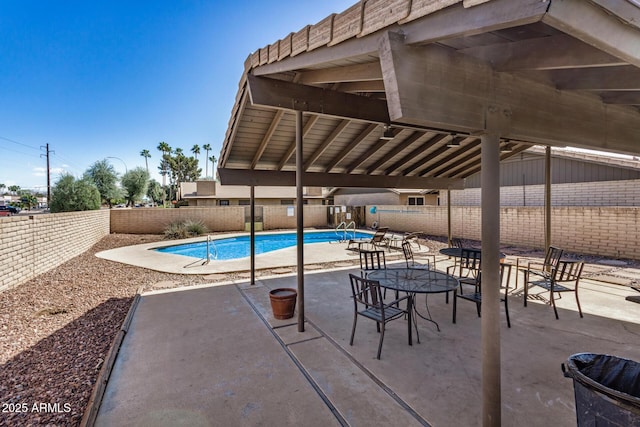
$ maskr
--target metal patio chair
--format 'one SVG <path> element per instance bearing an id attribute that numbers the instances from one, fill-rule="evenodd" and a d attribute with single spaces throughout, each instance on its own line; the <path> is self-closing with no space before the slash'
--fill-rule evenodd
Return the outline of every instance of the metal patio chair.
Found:
<path id="1" fill-rule="evenodd" d="M 376 328 L 380 335 L 377 354 L 377 359 L 380 359 L 383 340 L 387 323 L 394 320 L 406 317 L 407 315 L 410 322 L 411 316 L 409 310 L 409 305 L 407 301 L 407 309 L 400 309 L 400 302 L 409 300 L 410 296 L 404 296 L 386 304 L 383 299 L 381 287 L 378 281 L 366 279 L 353 274 L 349 274 L 351 288 L 354 305 L 354 314 L 353 323 L 350 341 L 350 345 L 353 345 L 358 316 L 361 316 L 372 320 L 376 322 Z M 408 325 L 408 329 L 409 343 L 411 343 L 411 325 Z"/>
<path id="2" fill-rule="evenodd" d="M 541 287 L 550 293 L 550 302 L 553 307 L 556 319 L 559 319 L 554 294 L 558 293 L 558 298 L 561 298 L 561 293 L 574 292 L 580 317 L 582 318 L 583 316 L 578 295 L 578 289 L 582 271 L 585 263 L 581 261 L 559 261 L 548 277 L 538 276 L 532 280 L 526 279 L 524 285 L 524 306 L 526 307 L 529 294 L 529 288 L 533 286 Z"/>
<path id="3" fill-rule="evenodd" d="M 478 279 L 475 285 L 461 283 L 461 288 L 464 286 L 473 286 L 472 290 L 465 293 L 459 293 L 457 288 L 454 292 L 453 305 L 453 323 L 456 324 L 456 319 L 457 303 L 458 299 L 461 299 L 477 303 L 476 306 L 478 317 L 481 317 L 482 292 L 481 278 L 481 274 L 478 274 Z M 510 264 L 500 263 L 500 301 L 504 303 L 505 309 L 505 313 L 508 327 L 511 328 L 508 307 L 508 292 L 512 266 Z"/>

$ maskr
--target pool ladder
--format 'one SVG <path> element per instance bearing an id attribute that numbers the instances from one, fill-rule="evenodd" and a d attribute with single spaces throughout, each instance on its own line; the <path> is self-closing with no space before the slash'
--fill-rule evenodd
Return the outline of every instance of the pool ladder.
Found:
<path id="1" fill-rule="evenodd" d="M 213 255 L 213 260 L 217 259 L 218 255 L 217 249 L 215 243 L 211 240 L 211 236 L 207 234 L 207 258 L 206 262 L 209 263 L 212 258 L 211 257 L 211 250 L 212 248 L 214 252 Z"/>
<path id="2" fill-rule="evenodd" d="M 343 221 L 336 227 L 335 231 L 339 238 L 340 236 L 340 230 L 342 230 L 342 237 L 339 242 L 346 242 L 349 240 L 348 237 L 348 231 L 351 229 L 353 232 L 353 237 L 355 238 L 356 229 L 356 225 L 354 221 L 349 222 L 348 224 L 344 221 Z"/>

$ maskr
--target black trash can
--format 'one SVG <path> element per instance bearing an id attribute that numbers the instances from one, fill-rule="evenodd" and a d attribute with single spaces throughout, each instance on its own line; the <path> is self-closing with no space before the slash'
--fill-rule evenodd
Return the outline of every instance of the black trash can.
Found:
<path id="1" fill-rule="evenodd" d="M 573 378 L 575 397 L 577 421 L 577 426 L 611 426 L 640 427 L 640 363 L 630 360 L 609 355 L 588 353 L 573 354 L 562 367 L 565 377 Z"/>

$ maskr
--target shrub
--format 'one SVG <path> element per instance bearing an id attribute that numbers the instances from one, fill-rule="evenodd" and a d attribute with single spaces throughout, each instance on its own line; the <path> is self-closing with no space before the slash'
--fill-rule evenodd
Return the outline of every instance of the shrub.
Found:
<path id="1" fill-rule="evenodd" d="M 199 221 L 187 220 L 185 221 L 177 222 L 169 224 L 165 229 L 164 232 L 165 239 L 180 239 L 199 236 L 199 235 L 206 234 L 208 231 L 205 225 Z"/>

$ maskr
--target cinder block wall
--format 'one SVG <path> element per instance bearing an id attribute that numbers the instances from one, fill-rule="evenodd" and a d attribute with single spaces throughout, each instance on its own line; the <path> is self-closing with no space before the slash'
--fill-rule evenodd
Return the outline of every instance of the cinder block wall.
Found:
<path id="1" fill-rule="evenodd" d="M 552 244 L 572 252 L 600 255 L 610 257 L 640 260 L 640 247 L 637 243 L 640 239 L 640 207 L 560 207 L 552 208 L 551 219 Z M 374 221 L 379 221 L 379 226 L 389 226 L 392 230 L 409 232 L 420 231 L 433 235 L 447 237 L 447 207 L 385 206 L 378 208 L 376 214 L 371 214 L 368 206 L 366 223 L 370 226 Z M 544 207 L 502 207 L 501 212 L 501 243 L 536 248 L 544 248 Z M 481 209 L 477 207 L 452 206 L 452 233 L 454 237 L 476 240 L 481 240 Z"/>
<path id="2" fill-rule="evenodd" d="M 175 209 L 153 208 L 125 209 L 111 209 L 111 233 L 136 234 L 162 234 L 168 224 L 189 220 L 200 221 L 211 231 L 244 231 L 244 207 L 229 207 L 183 207 Z"/>
<path id="3" fill-rule="evenodd" d="M 51 214 L 20 215 L 0 218 L 0 291 L 6 289 L 17 286 L 43 273 L 84 252 L 104 237 L 109 234 L 109 211 L 105 210 L 93 211 Z"/>
<path id="4" fill-rule="evenodd" d="M 292 207 L 275 205 L 268 205 L 263 206 L 264 230 L 283 229 L 295 229 L 297 225 L 296 208 Z M 303 221 L 304 227 L 327 227 L 327 212 L 328 206 L 317 205 L 319 206 L 307 205 L 303 209 Z M 289 212 L 294 215 L 288 216 Z"/>
<path id="5" fill-rule="evenodd" d="M 551 199 L 552 206 L 601 206 L 605 207 L 618 206 L 638 206 L 640 198 L 640 180 L 620 180 L 616 181 L 608 181 L 576 183 L 552 184 Z M 526 186 L 504 186 L 500 188 L 500 198 L 501 206 L 544 206 L 544 185 L 528 185 Z M 451 197 L 452 205 L 459 206 L 480 206 L 481 188 L 469 188 L 462 190 L 451 190 Z M 440 204 L 445 207 L 447 203 L 447 194 L 444 190 L 440 195 Z"/>
<path id="6" fill-rule="evenodd" d="M 166 226 L 171 223 L 188 220 L 201 221 L 210 231 L 245 231 L 245 206 L 225 206 L 221 207 L 183 207 L 175 209 L 151 208 L 129 209 L 111 209 L 111 233 L 136 234 L 162 234 Z M 279 205 L 263 205 L 263 214 L 264 230 L 296 228 L 295 207 L 293 211 L 295 216 L 287 216 L 288 207 Z M 327 206 L 317 206 L 309 205 L 304 207 L 304 227 L 319 227 L 327 225 Z"/>

